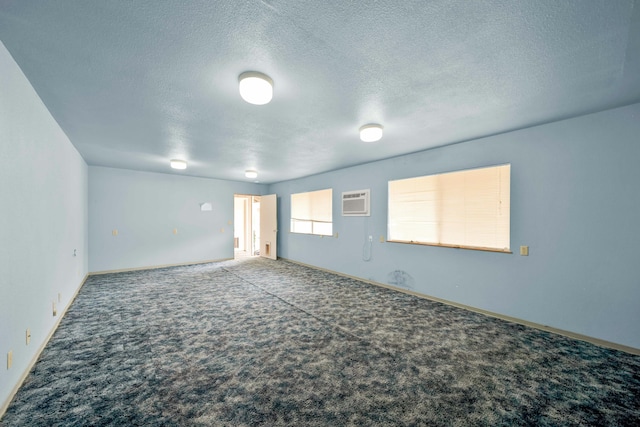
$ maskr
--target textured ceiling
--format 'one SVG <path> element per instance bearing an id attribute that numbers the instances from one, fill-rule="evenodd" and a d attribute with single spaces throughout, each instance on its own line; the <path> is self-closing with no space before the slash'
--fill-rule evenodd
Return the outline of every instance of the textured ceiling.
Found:
<path id="1" fill-rule="evenodd" d="M 257 169 L 261 183 L 272 183 L 619 106 L 640 101 L 640 0 L 506 0 L 378 1 L 374 2 L 275 0 L 254 1 L 63 0 L 0 0 L 0 38 L 87 164 L 244 181 L 244 169 Z M 265 106 L 247 105 L 238 95 L 237 76 L 247 70 L 263 71 L 275 81 L 274 100 Z M 362 143 L 357 136 L 359 126 L 375 121 L 385 125 L 385 137 L 377 143 Z M 170 158 L 183 158 L 190 164 L 186 172 L 169 169 Z"/>

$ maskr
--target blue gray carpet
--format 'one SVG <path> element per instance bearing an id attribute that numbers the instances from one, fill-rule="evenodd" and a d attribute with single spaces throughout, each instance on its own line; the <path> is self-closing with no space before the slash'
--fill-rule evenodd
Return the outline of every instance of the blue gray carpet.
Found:
<path id="1" fill-rule="evenodd" d="M 0 426 L 500 426 L 525 425 L 546 426 L 584 425 L 640 426 L 640 357 L 604 348 L 287 262 L 261 259 L 242 260 L 90 277 L 0 422 Z"/>

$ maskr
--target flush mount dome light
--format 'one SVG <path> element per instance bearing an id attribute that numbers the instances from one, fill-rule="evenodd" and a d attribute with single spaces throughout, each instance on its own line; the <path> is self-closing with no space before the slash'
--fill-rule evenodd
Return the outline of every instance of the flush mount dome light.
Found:
<path id="1" fill-rule="evenodd" d="M 187 168 L 187 162 L 183 160 L 176 159 L 172 159 L 170 162 L 170 164 L 173 169 L 176 169 L 183 170 Z"/>
<path id="2" fill-rule="evenodd" d="M 256 105 L 263 105 L 269 103 L 273 96 L 273 82 L 271 78 L 264 74 L 258 72 L 250 71 L 242 73 L 239 77 L 239 91 L 242 98 L 247 102 Z"/>
<path id="3" fill-rule="evenodd" d="M 368 124 L 361 127 L 359 131 L 360 131 L 360 139 L 364 142 L 373 142 L 377 141 L 381 139 L 383 134 L 383 126 L 379 124 Z"/>
<path id="4" fill-rule="evenodd" d="M 253 170 L 246 170 L 245 173 L 245 177 L 250 178 L 252 179 L 257 178 L 258 174 L 257 171 Z"/>

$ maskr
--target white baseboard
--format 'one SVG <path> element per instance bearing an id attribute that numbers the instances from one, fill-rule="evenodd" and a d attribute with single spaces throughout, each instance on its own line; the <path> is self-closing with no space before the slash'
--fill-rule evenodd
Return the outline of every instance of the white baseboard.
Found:
<path id="1" fill-rule="evenodd" d="M 577 333 L 556 328 L 493 312 L 458 303 L 386 284 L 365 279 L 308 264 L 285 258 L 281 259 L 297 264 L 349 278 L 411 295 L 463 309 L 518 324 L 534 328 L 540 330 L 583 341 L 602 347 L 617 350 L 636 355 L 640 355 L 640 349 L 600 339 Z"/>
<path id="2" fill-rule="evenodd" d="M 129 272 L 147 270 L 159 269 L 163 268 L 184 266 L 202 264 L 212 263 L 226 261 L 234 259 L 232 258 L 224 258 L 222 259 L 208 260 L 192 262 L 188 262 L 171 264 L 158 265 L 138 267 L 128 268 L 122 269 L 106 270 L 93 272 L 89 272 L 89 276 L 116 273 Z"/>
<path id="3" fill-rule="evenodd" d="M 504 315 L 431 296 L 386 284 L 369 280 L 285 258 L 279 259 L 345 277 L 430 300 L 442 303 L 514 323 L 579 340 L 584 341 L 603 347 L 622 351 L 636 355 L 640 355 L 640 349 L 615 343 L 584 335 Z M 58 318 L 46 338 L 40 346 L 9 395 L 0 408 L 0 419 L 4 415 L 15 395 L 20 388 L 51 338 L 89 276 L 93 275 L 154 269 L 225 261 L 230 259 L 215 260 L 145 267 L 128 269 L 93 272 L 87 274 Z"/>
<path id="4" fill-rule="evenodd" d="M 70 300 L 64 308 L 64 309 L 57 318 L 52 328 L 32 358 L 7 398 L 0 407 L 0 421 L 8 408 L 11 402 L 24 382 L 43 351 L 53 335 L 56 331 L 60 323 L 69 309 L 88 278 L 90 274 L 86 274 Z"/>

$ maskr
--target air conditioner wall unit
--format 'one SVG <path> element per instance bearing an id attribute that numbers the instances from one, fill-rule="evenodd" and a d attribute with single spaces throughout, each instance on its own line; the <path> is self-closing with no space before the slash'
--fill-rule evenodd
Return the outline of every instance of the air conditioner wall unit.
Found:
<path id="1" fill-rule="evenodd" d="M 360 190 L 345 192 L 342 193 L 342 216 L 370 216 L 370 189 Z"/>

